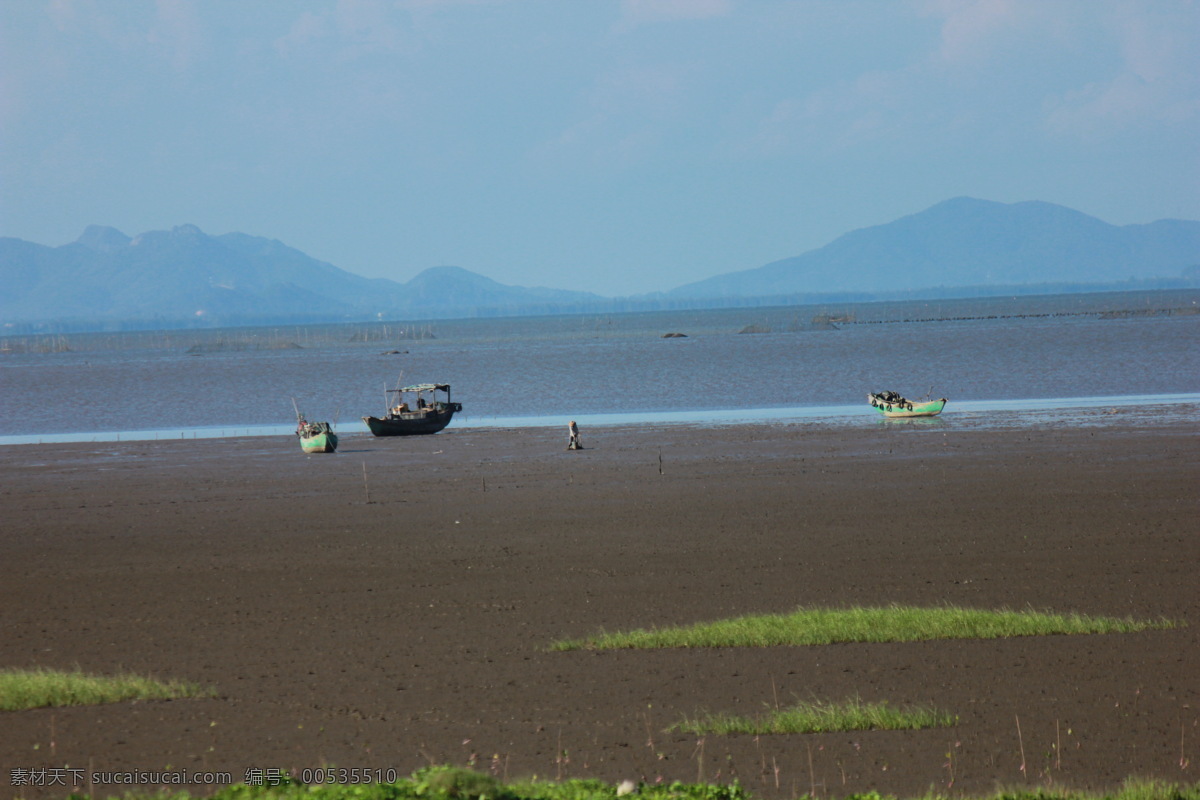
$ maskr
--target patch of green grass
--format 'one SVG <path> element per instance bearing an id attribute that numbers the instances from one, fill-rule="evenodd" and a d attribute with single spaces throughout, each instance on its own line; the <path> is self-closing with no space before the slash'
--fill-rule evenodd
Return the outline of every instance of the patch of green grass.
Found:
<path id="1" fill-rule="evenodd" d="M 577 640 L 561 640 L 551 644 L 550 650 L 710 647 L 750 647 L 812 645 L 854 642 L 904 642 L 943 639 L 979 639 L 1073 634 L 1118 633 L 1178 627 L 1184 623 L 1163 619 L 1155 621 L 1029 611 L 981 610 L 949 606 L 928 608 L 894 605 L 886 607 L 858 607 L 843 609 L 801 608 L 788 614 L 754 615 L 681 627 L 601 634 Z"/>
<path id="2" fill-rule="evenodd" d="M 1115 795 L 1116 800 L 1200 800 L 1200 783 L 1190 785 L 1182 785 L 1156 780 L 1133 778 L 1126 780 L 1119 791 Z"/>
<path id="3" fill-rule="evenodd" d="M 793 706 L 769 710 L 759 717 L 748 717 L 720 714 L 708 714 L 670 726 L 671 730 L 700 735 L 710 734 L 778 734 L 840 732 L 858 730 L 913 730 L 937 727 L 949 727 L 957 723 L 957 716 L 925 707 L 895 708 L 885 702 L 865 703 L 856 697 L 841 703 L 799 703 Z"/>
<path id="4" fill-rule="evenodd" d="M 489 776 L 458 768 L 440 766 L 425 769 L 395 783 L 351 784 L 312 787 L 286 780 L 280 785 L 249 786 L 241 784 L 226 787 L 210 795 L 209 800 L 615 800 L 621 793 L 617 786 L 596 780 L 573 780 L 554 782 L 533 780 L 505 784 Z M 990 795 L 943 795 L 931 792 L 915 800 L 1017 800 L 1200 800 L 1200 784 L 1185 785 L 1132 779 L 1119 789 L 1105 792 L 1081 792 L 1058 786 L 1000 790 Z M 677 782 L 659 784 L 639 783 L 625 796 L 639 800 L 750 800 L 753 796 L 737 783 L 727 785 Z M 112 800 L 190 800 L 187 792 L 166 794 L 133 792 Z M 860 794 L 834 795 L 842 800 L 895 800 L 896 796 L 868 792 Z"/>
<path id="5" fill-rule="evenodd" d="M 71 672 L 41 669 L 29 670 L 11 670 L 0 670 L 0 711 L 16 711 L 36 708 L 101 704 L 135 700 L 169 699 L 212 696 L 214 691 L 191 683 L 177 681 L 163 682 L 135 675 L 103 676 L 87 675 L 78 670 Z"/>

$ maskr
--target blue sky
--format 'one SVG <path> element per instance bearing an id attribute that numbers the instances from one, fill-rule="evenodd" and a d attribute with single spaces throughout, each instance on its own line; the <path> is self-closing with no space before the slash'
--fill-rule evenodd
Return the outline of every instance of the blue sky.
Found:
<path id="1" fill-rule="evenodd" d="M 804 253 L 854 229 L 887 222 L 960 194 L 1005 202 L 1042 200 L 1066 205 L 1118 225 L 1200 216 L 1200 5 L 1189 0 L 790 0 L 45 0 L 0 0 L 0 234 L 57 246 L 77 238 L 87 224 L 112 225 L 131 235 L 192 222 L 212 235 L 236 231 L 273 238 L 360 275 L 405 281 L 429 266 L 454 264 L 509 284 L 577 289 L 615 296 L 654 291 Z"/>

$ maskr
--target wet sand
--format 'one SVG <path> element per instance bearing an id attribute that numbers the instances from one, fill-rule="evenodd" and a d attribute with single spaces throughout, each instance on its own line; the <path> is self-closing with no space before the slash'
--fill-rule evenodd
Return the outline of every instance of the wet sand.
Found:
<path id="1" fill-rule="evenodd" d="M 99 796 L 118 795 L 129 787 L 85 784 L 94 771 L 225 771 L 241 782 L 249 769 L 297 771 L 325 766 L 408 772 L 431 763 L 469 765 L 507 777 L 738 781 L 759 797 L 838 796 L 872 789 L 902 796 L 936 790 L 985 794 L 1001 786 L 1115 787 L 1130 775 L 1192 783 L 1200 761 L 1200 429 L 1194 415 L 1166 421 L 1118 413 L 1087 425 L 963 428 L 949 415 L 930 424 L 685 426 L 584 429 L 584 451 L 568 452 L 566 429 L 461 429 L 409 440 L 345 436 L 337 454 L 305 456 L 291 437 L 0 447 L 0 666 L 122 671 L 212 684 L 217 697 L 0 713 L 0 785 L 4 796 L 64 797 L 70 786 L 13 785 L 14 770 L 48 768 Z M 790 648 L 548 653 L 555 639 L 814 606 L 894 603 L 1019 608 L 1186 620 L 1189 627 L 1137 634 Z M 834 701 L 849 697 L 934 706 L 959 716 L 957 727 L 922 731 L 696 738 L 664 729 L 703 710 L 751 715 L 796 700 Z"/>

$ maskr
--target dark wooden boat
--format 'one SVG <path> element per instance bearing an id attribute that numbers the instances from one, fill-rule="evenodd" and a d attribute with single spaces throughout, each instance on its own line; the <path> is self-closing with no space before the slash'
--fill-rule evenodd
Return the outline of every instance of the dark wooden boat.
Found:
<path id="1" fill-rule="evenodd" d="M 454 414 L 462 410 L 461 404 L 450 401 L 450 386 L 446 384 L 420 384 L 408 387 L 386 390 L 387 410 L 385 417 L 366 416 L 362 418 L 374 436 L 378 437 L 432 434 L 441 431 L 449 424 Z"/>

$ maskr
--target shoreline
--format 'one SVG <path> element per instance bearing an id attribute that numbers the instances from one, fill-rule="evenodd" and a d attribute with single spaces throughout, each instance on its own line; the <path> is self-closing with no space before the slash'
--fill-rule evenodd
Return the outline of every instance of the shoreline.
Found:
<path id="1" fill-rule="evenodd" d="M 689 425 L 712 427 L 729 425 L 786 424 L 862 425 L 879 422 L 883 418 L 859 405 L 767 408 L 736 410 L 717 409 L 613 414 L 586 414 L 527 417 L 473 417 L 461 414 L 451 425 L 456 429 L 554 428 L 571 418 L 588 427 L 623 427 L 637 425 Z M 1148 407 L 1169 415 L 1200 420 L 1200 393 L 1175 393 L 1171 394 L 1012 400 L 959 401 L 939 416 L 925 420 L 952 420 L 978 428 L 988 427 L 988 414 L 1005 426 L 1012 426 L 1020 415 L 1035 415 L 1040 423 L 1047 414 L 1058 424 L 1089 424 L 1097 408 L 1117 413 L 1127 409 Z M 101 432 L 68 432 L 0 435 L 0 447 L 29 444 L 54 444 L 78 442 L 158 441 L 294 436 L 294 424 L 282 425 L 239 425 Z M 339 435 L 365 434 L 369 432 L 363 423 L 351 423 L 349 427 L 339 425 Z M 888 420 L 894 423 L 906 420 Z"/>

